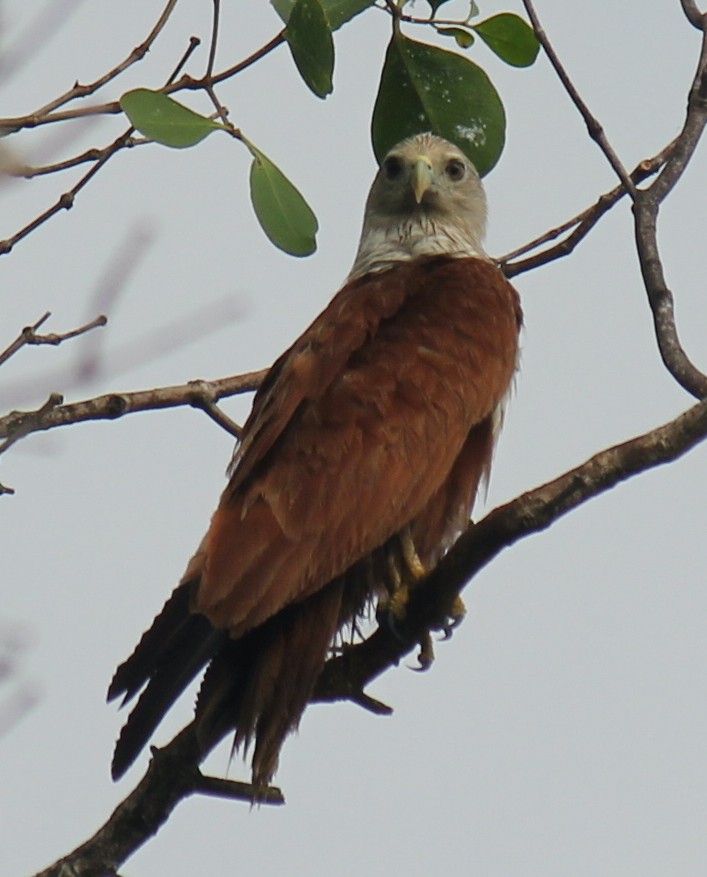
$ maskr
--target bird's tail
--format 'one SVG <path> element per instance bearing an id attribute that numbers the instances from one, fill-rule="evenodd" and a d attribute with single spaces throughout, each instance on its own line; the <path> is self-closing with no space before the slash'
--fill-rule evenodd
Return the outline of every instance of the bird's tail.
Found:
<path id="1" fill-rule="evenodd" d="M 118 779 L 126 771 L 149 740 L 162 718 L 186 687 L 227 641 L 227 634 L 214 628 L 205 617 L 190 613 L 190 602 L 199 580 L 192 580 L 179 585 L 129 658 L 119 666 L 109 686 L 108 697 L 109 702 L 122 695 L 123 706 L 145 687 L 120 734 L 115 749 L 111 770 L 114 779 Z"/>
<path id="2" fill-rule="evenodd" d="M 256 795 L 266 787 L 276 770 L 282 745 L 288 734 L 296 729 L 322 669 L 332 642 L 341 623 L 343 581 L 336 580 L 319 592 L 300 603 L 291 605 L 263 624 L 237 640 L 231 640 L 214 658 L 204 677 L 196 707 L 197 733 L 202 750 L 206 751 L 229 731 L 235 728 L 234 749 L 242 749 L 244 754 L 253 743 L 252 779 Z"/>
<path id="3" fill-rule="evenodd" d="M 252 774 L 255 796 L 266 787 L 277 767 L 280 749 L 287 735 L 296 728 L 311 695 L 341 621 L 343 581 L 337 579 L 315 595 L 290 606 L 235 641 L 224 631 L 215 629 L 204 616 L 191 614 L 189 606 L 198 581 L 185 582 L 176 589 L 151 627 L 144 635 L 132 655 L 118 668 L 108 690 L 109 701 L 123 695 L 123 705 L 145 687 L 120 734 L 112 762 L 113 779 L 121 777 L 147 743 L 164 715 L 197 673 L 209 664 L 197 698 L 196 715 L 197 736 L 202 752 L 207 752 L 230 730 L 235 730 L 234 747 L 246 750 L 253 743 Z"/>

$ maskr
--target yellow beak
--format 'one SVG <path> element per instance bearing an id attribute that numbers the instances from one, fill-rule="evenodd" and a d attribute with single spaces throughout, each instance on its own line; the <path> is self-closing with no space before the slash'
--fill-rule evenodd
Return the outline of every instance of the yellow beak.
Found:
<path id="1" fill-rule="evenodd" d="M 425 193 L 432 183 L 433 175 L 432 165 L 429 159 L 425 156 L 419 156 L 413 163 L 411 174 L 411 184 L 417 204 L 420 204 Z"/>

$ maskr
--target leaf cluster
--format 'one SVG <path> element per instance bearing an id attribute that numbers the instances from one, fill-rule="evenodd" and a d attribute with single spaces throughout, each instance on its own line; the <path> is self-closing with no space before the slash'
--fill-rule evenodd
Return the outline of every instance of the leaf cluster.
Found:
<path id="1" fill-rule="evenodd" d="M 383 66 L 371 124 L 372 145 L 378 162 L 399 141 L 420 131 L 431 131 L 455 143 L 468 155 L 483 176 L 498 162 L 505 143 L 505 113 L 501 99 L 485 70 L 461 54 L 410 38 L 401 31 L 404 24 L 426 25 L 444 37 L 452 37 L 459 48 L 468 49 L 478 36 L 500 59 L 514 66 L 529 66 L 536 58 L 539 46 L 531 28 L 515 14 L 501 13 L 482 21 L 472 22 L 479 10 L 473 2 L 466 20 L 442 24 L 434 17 L 445 0 L 429 0 L 433 13 L 427 20 L 404 15 L 405 1 L 386 5 L 392 21 L 392 32 Z M 317 219 L 303 196 L 266 154 L 229 123 L 211 88 L 210 92 L 222 121 L 199 114 L 162 92 L 140 88 L 124 94 L 119 104 L 134 128 L 149 139 L 174 148 L 193 147 L 215 131 L 225 131 L 243 143 L 253 156 L 250 177 L 251 198 L 257 219 L 273 244 L 294 256 L 307 256 L 316 250 Z M 284 37 L 301 78 L 316 97 L 325 98 L 332 93 L 335 55 L 332 32 L 373 6 L 373 0 L 272 0 L 272 5 L 285 24 Z"/>

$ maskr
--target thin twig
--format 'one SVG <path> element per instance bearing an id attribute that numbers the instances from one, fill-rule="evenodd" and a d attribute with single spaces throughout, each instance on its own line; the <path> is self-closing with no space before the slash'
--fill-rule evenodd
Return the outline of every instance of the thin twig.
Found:
<path id="1" fill-rule="evenodd" d="M 17 132 L 25 128 L 32 128 L 78 118 L 84 118 L 99 115 L 120 114 L 122 110 L 117 100 L 96 105 L 57 112 L 51 112 L 41 116 L 35 113 L 19 117 L 0 118 L 0 128 L 5 134 Z M 245 59 L 225 70 L 210 77 L 208 84 L 215 85 L 233 77 L 255 63 L 286 41 L 284 28 L 269 41 Z M 196 79 L 185 74 L 176 81 L 160 90 L 165 94 L 170 95 L 183 90 L 203 91 L 208 81 L 203 78 Z"/>
<path id="2" fill-rule="evenodd" d="M 183 55 L 166 81 L 166 85 L 172 84 L 183 70 L 188 60 L 196 49 L 201 43 L 200 37 L 195 36 L 190 36 L 189 44 Z"/>
<path id="3" fill-rule="evenodd" d="M 177 0 L 168 0 L 158 20 L 144 41 L 134 48 L 125 59 L 105 74 L 89 84 L 81 85 L 77 82 L 71 89 L 34 112 L 23 118 L 29 121 L 20 127 L 34 127 L 32 120 L 37 124 L 41 124 L 41 120 L 48 116 L 60 107 L 78 98 L 89 96 L 114 79 L 135 63 L 141 60 L 147 53 L 166 24 L 176 5 Z M 5 127 L 7 131 L 17 130 L 0 122 L 0 127 Z"/>
<path id="4" fill-rule="evenodd" d="M 87 173 L 83 175 L 73 187 L 61 195 L 53 205 L 9 238 L 0 241 L 0 256 L 11 252 L 15 245 L 51 218 L 62 210 L 68 210 L 72 208 L 77 195 L 109 160 L 114 155 L 122 149 L 133 145 L 131 137 L 134 130 L 131 126 L 101 152 L 101 156 Z"/>
<path id="5" fill-rule="evenodd" d="M 241 801 L 252 803 L 254 794 L 253 786 L 249 783 L 208 776 L 199 773 L 194 783 L 193 792 L 209 796 Z M 282 791 L 277 787 L 269 786 L 262 793 L 258 793 L 257 799 L 259 804 L 284 805 L 285 801 Z"/>
<path id="6" fill-rule="evenodd" d="M 630 196 L 635 199 L 636 188 L 628 173 L 609 142 L 600 123 L 592 114 L 568 75 L 552 46 L 540 22 L 534 7 L 532 0 L 523 0 L 523 4 L 534 29 L 537 38 L 571 99 L 584 119 L 589 135 L 599 146 Z"/>
<path id="7" fill-rule="evenodd" d="M 198 767 L 200 756 L 193 723 L 175 737 L 167 747 L 152 750 L 153 756 L 145 775 L 139 784 L 116 809 L 108 820 L 89 840 L 42 872 L 36 877 L 88 877 L 116 873 L 119 866 L 148 840 L 157 833 L 180 801 L 198 792 L 206 792 L 211 783 L 201 775 Z M 278 789 L 268 788 L 262 803 L 282 803 L 282 796 Z M 253 801 L 252 787 L 248 801 Z"/>
<path id="8" fill-rule="evenodd" d="M 190 404 L 194 407 L 198 407 L 202 410 L 221 427 L 240 441 L 243 431 L 241 426 L 234 421 L 220 409 L 214 400 L 210 386 L 205 382 L 196 380 L 189 383 L 193 390 L 193 396 Z"/>
<path id="9" fill-rule="evenodd" d="M 574 217 L 530 242 L 496 260 L 508 278 L 570 254 L 605 214 L 626 195 L 625 187 L 621 183 L 613 189 L 601 195 L 594 204 Z M 640 162 L 630 175 L 635 183 L 641 182 L 658 171 L 663 165 L 673 149 L 675 140 L 656 155 Z M 569 236 L 555 245 L 527 259 L 511 262 L 519 256 L 531 251 L 556 238 L 570 229 L 574 229 Z"/>
<path id="10" fill-rule="evenodd" d="M 43 325 L 52 314 L 47 311 L 32 325 L 23 328 L 17 337 L 5 350 L 0 353 L 0 366 L 14 355 L 24 346 L 28 343 L 28 337 Z"/>
<path id="11" fill-rule="evenodd" d="M 23 328 L 19 335 L 6 350 L 0 353 L 0 366 L 24 346 L 33 345 L 50 345 L 57 346 L 67 340 L 84 334 L 97 327 L 106 326 L 107 318 L 103 315 L 98 316 L 88 323 L 82 326 L 64 333 L 53 333 L 41 335 L 37 334 L 37 329 L 41 327 L 51 315 L 50 312 L 46 312 L 33 325 Z"/>
<path id="12" fill-rule="evenodd" d="M 215 62 L 219 31 L 220 11 L 220 0 L 212 0 L 213 12 L 212 31 L 208 58 L 205 79 L 210 81 L 213 74 L 213 70 Z"/>

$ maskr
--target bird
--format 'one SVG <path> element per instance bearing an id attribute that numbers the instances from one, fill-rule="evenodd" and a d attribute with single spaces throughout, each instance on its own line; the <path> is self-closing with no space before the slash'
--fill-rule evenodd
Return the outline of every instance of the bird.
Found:
<path id="1" fill-rule="evenodd" d="M 488 479 L 494 447 L 517 366 L 522 313 L 518 294 L 483 248 L 488 212 L 483 184 L 471 160 L 457 145 L 426 131 L 395 145 L 382 160 L 366 203 L 360 242 L 350 274 L 331 302 L 270 369 L 256 393 L 229 469 L 229 479 L 206 533 L 173 594 L 128 659 L 117 668 L 108 691 L 109 701 L 122 696 L 122 706 L 141 693 L 119 736 L 112 761 L 112 777 L 121 777 L 150 739 L 165 714 L 197 675 L 205 670 L 195 705 L 195 727 L 202 747 L 233 732 L 233 747 L 250 754 L 254 798 L 266 788 L 276 771 L 284 739 L 296 729 L 334 643 L 377 603 L 399 617 L 405 613 L 405 597 L 469 524 L 474 500 Z"/>

